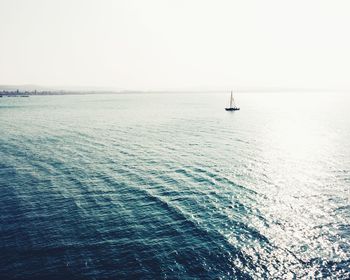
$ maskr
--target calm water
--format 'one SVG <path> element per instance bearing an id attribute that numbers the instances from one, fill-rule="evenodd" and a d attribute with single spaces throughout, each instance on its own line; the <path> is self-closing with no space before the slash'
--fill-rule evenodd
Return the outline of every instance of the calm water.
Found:
<path id="1" fill-rule="evenodd" d="M 236 95 L 241 112 L 224 112 L 230 94 L 140 94 L 61 96 L 0 99 L 0 279 L 121 279 L 125 278 L 162 279 L 245 279 L 309 277 L 350 278 L 350 96 L 338 93 L 321 94 L 289 93 L 242 93 Z"/>

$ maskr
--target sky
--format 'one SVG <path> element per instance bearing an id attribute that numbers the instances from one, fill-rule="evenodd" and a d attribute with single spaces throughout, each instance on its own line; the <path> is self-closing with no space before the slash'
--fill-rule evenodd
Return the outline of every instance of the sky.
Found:
<path id="1" fill-rule="evenodd" d="M 275 0 L 139 0 L 0 0 L 0 84 L 12 85 L 31 84 L 47 86 L 87 86 L 142 90 L 181 89 L 219 89 L 237 87 L 274 87 L 297 88 L 350 89 L 350 38 L 349 34 L 350 20 L 350 1 L 334 0 L 295 0 L 291 1 Z"/>

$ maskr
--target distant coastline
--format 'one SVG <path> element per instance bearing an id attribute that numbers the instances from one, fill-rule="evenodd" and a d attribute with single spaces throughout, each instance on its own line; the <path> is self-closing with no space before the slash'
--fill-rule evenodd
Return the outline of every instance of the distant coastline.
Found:
<path id="1" fill-rule="evenodd" d="M 20 90 L 16 89 L 18 90 L 0 90 L 0 97 L 19 97 L 38 96 L 59 95 L 77 95 L 98 94 L 114 94 L 133 93 L 144 93 L 146 92 L 138 91 L 90 91 L 86 90 L 78 91 L 54 90 Z"/>
<path id="2" fill-rule="evenodd" d="M 96 89 L 88 89 L 84 88 L 80 89 L 44 89 L 39 87 L 39 89 L 32 89 L 31 87 L 25 88 L 22 86 L 17 87 L 0 86 L 0 97 L 26 97 L 30 96 L 71 95 L 105 94 L 136 94 L 159 93 L 169 93 L 167 94 L 176 93 L 227 93 L 232 89 L 205 89 L 187 90 L 183 89 L 175 90 L 130 90 Z M 296 93 L 315 92 L 319 93 L 324 92 L 350 92 L 350 89 L 329 89 L 319 88 L 321 89 L 313 88 L 289 88 L 267 87 L 238 87 L 240 88 L 233 87 L 237 93 L 257 93 L 259 92 L 263 93 L 292 92 Z"/>

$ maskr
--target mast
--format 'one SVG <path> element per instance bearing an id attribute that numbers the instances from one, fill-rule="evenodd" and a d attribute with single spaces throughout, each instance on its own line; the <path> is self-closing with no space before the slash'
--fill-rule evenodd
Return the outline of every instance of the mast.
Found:
<path id="1" fill-rule="evenodd" d="M 232 108 L 232 102 L 233 100 L 232 91 L 231 89 L 231 93 L 230 104 L 230 108 Z"/>

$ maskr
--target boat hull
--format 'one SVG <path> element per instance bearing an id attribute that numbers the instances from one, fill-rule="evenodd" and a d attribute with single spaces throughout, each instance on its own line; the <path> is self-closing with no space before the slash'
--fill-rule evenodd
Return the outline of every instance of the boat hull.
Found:
<path id="1" fill-rule="evenodd" d="M 226 111 L 237 111 L 241 109 L 239 108 L 234 107 L 232 108 L 225 108 Z"/>

